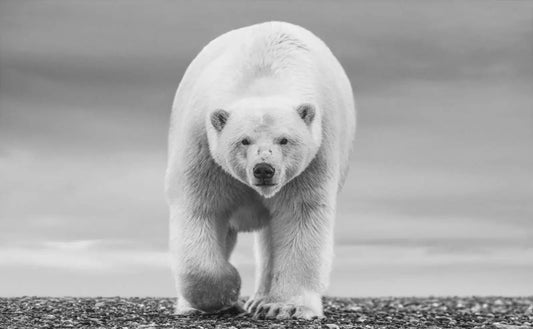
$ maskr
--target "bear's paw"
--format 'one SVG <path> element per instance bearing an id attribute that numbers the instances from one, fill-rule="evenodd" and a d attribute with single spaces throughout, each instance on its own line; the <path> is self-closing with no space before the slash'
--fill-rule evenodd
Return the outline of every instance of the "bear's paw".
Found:
<path id="1" fill-rule="evenodd" d="M 300 305 L 288 302 L 269 302 L 269 299 L 264 297 L 260 297 L 256 298 L 251 298 L 245 303 L 244 309 L 256 319 L 288 319 L 292 318 L 308 320 L 318 318 L 322 318 L 323 316 L 322 312 L 314 310 L 310 307 L 304 305 Z"/>

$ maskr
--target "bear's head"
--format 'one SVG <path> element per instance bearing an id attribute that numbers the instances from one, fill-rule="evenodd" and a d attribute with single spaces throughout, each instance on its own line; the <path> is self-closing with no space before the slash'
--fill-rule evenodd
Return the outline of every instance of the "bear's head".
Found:
<path id="1" fill-rule="evenodd" d="M 313 104 L 296 102 L 289 99 L 276 97 L 243 99 L 229 105 L 223 109 L 217 109 L 208 113 L 205 124 L 208 135 L 209 146 L 212 157 L 223 169 L 235 178 L 251 187 L 261 195 L 267 198 L 272 197 L 289 181 L 303 172 L 317 153 L 321 142 L 321 127 L 319 115 Z"/>

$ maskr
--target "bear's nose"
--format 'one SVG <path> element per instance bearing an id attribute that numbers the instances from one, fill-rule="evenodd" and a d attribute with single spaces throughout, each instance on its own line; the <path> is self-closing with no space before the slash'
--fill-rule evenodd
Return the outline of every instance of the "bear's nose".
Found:
<path id="1" fill-rule="evenodd" d="M 254 167 L 253 172 L 255 177 L 257 178 L 264 179 L 268 179 L 273 177 L 275 172 L 275 169 L 270 165 L 266 163 L 259 163 Z"/>

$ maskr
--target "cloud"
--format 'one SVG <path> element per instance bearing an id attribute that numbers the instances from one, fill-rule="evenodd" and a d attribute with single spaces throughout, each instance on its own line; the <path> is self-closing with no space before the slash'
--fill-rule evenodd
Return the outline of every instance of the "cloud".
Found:
<path id="1" fill-rule="evenodd" d="M 0 3 L 0 173 L 0 258 L 5 270 L 10 270 L 14 279 L 22 273 L 15 264 L 65 270 L 72 269 L 106 273 L 134 266 L 160 266 L 167 243 L 167 212 L 163 192 L 163 181 L 169 112 L 174 92 L 187 65 L 207 41 L 230 29 L 271 19 L 291 21 L 309 28 L 326 41 L 348 72 L 356 93 L 359 123 L 351 173 L 340 196 L 337 225 L 340 264 L 351 261 L 351 254 L 366 254 L 354 268 L 361 271 L 382 253 L 398 268 L 426 262 L 437 267 L 472 262 L 480 275 L 495 263 L 522 266 L 518 258 L 527 259 L 533 236 L 533 208 L 530 201 L 533 185 L 525 178 L 533 176 L 531 94 L 533 83 L 532 4 L 527 2 L 460 2 L 410 5 L 400 2 L 297 2 L 165 2 L 150 3 L 125 1 L 73 3 L 66 1 L 28 3 L 8 0 Z M 251 267 L 251 254 L 237 248 L 235 262 Z M 70 288 L 80 292 L 78 280 L 72 277 Z M 58 271 L 50 271 L 50 278 L 57 277 Z M 342 273 L 352 274 L 354 266 Z"/>
<path id="2" fill-rule="evenodd" d="M 45 268 L 53 268 L 71 271 L 91 271 L 100 275 L 109 272 L 117 272 L 126 271 L 132 267 L 148 267 L 148 268 L 159 267 L 168 268 L 168 256 L 166 251 L 144 250 L 140 250 L 137 248 L 119 248 L 106 246 L 106 242 L 95 240 L 76 240 L 72 241 L 48 241 L 30 246 L 0 246 L 0 267 L 33 266 Z"/>
<path id="3" fill-rule="evenodd" d="M 164 161 L 144 152 L 126 152 L 120 155 L 116 153 L 112 158 L 104 154 L 81 154 L 75 157 L 71 154 L 45 155 L 13 150 L 0 164 L 0 170 L 10 174 L 3 179 L 1 194 L 2 211 L 0 215 L 0 229 L 3 241 L 16 241 L 22 236 L 26 239 L 100 239 L 104 238 L 148 240 L 156 246 L 166 245 L 167 237 L 167 212 L 163 190 Z"/>
<path id="4" fill-rule="evenodd" d="M 207 5 L 178 2 L 158 2 L 158 5 L 129 2 L 120 7 L 102 3 L 71 4 L 65 2 L 43 5 L 21 6 L 13 2 L 3 3 L 2 30 L 0 61 L 2 68 L 2 89 L 23 97 L 30 97 L 46 85 L 31 80 L 59 83 L 66 93 L 55 101 L 70 104 L 110 103 L 135 106 L 135 102 L 113 97 L 117 93 L 123 93 L 140 102 L 146 101 L 135 90 L 144 90 L 172 92 L 185 68 L 193 57 L 208 41 L 227 30 L 266 20 L 283 19 L 306 26 L 324 39 L 341 59 L 355 83 L 357 89 L 378 91 L 385 86 L 412 79 L 441 80 L 523 78 L 530 80 L 533 74 L 529 61 L 533 53 L 533 47 L 530 42 L 533 32 L 529 25 L 531 17 L 530 4 L 524 3 L 481 5 L 477 3 L 447 4 L 420 4 L 415 7 L 400 3 L 375 4 L 363 3 L 322 4 L 315 2 L 303 7 L 297 3 L 272 4 L 231 2 L 211 2 Z M 31 94 L 22 90 L 33 86 Z M 162 101 L 165 95 L 160 95 L 156 100 Z M 216 13 L 220 20 L 209 16 Z M 81 88 L 85 93 L 77 93 Z M 114 111 L 114 107 L 105 110 Z"/>

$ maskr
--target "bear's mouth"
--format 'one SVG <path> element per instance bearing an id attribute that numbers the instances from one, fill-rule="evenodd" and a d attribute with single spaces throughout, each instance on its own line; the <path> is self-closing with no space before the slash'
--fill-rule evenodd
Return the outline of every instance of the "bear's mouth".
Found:
<path id="1" fill-rule="evenodd" d="M 274 186 L 278 184 L 268 183 L 260 183 L 258 184 L 253 184 L 256 186 Z"/>

